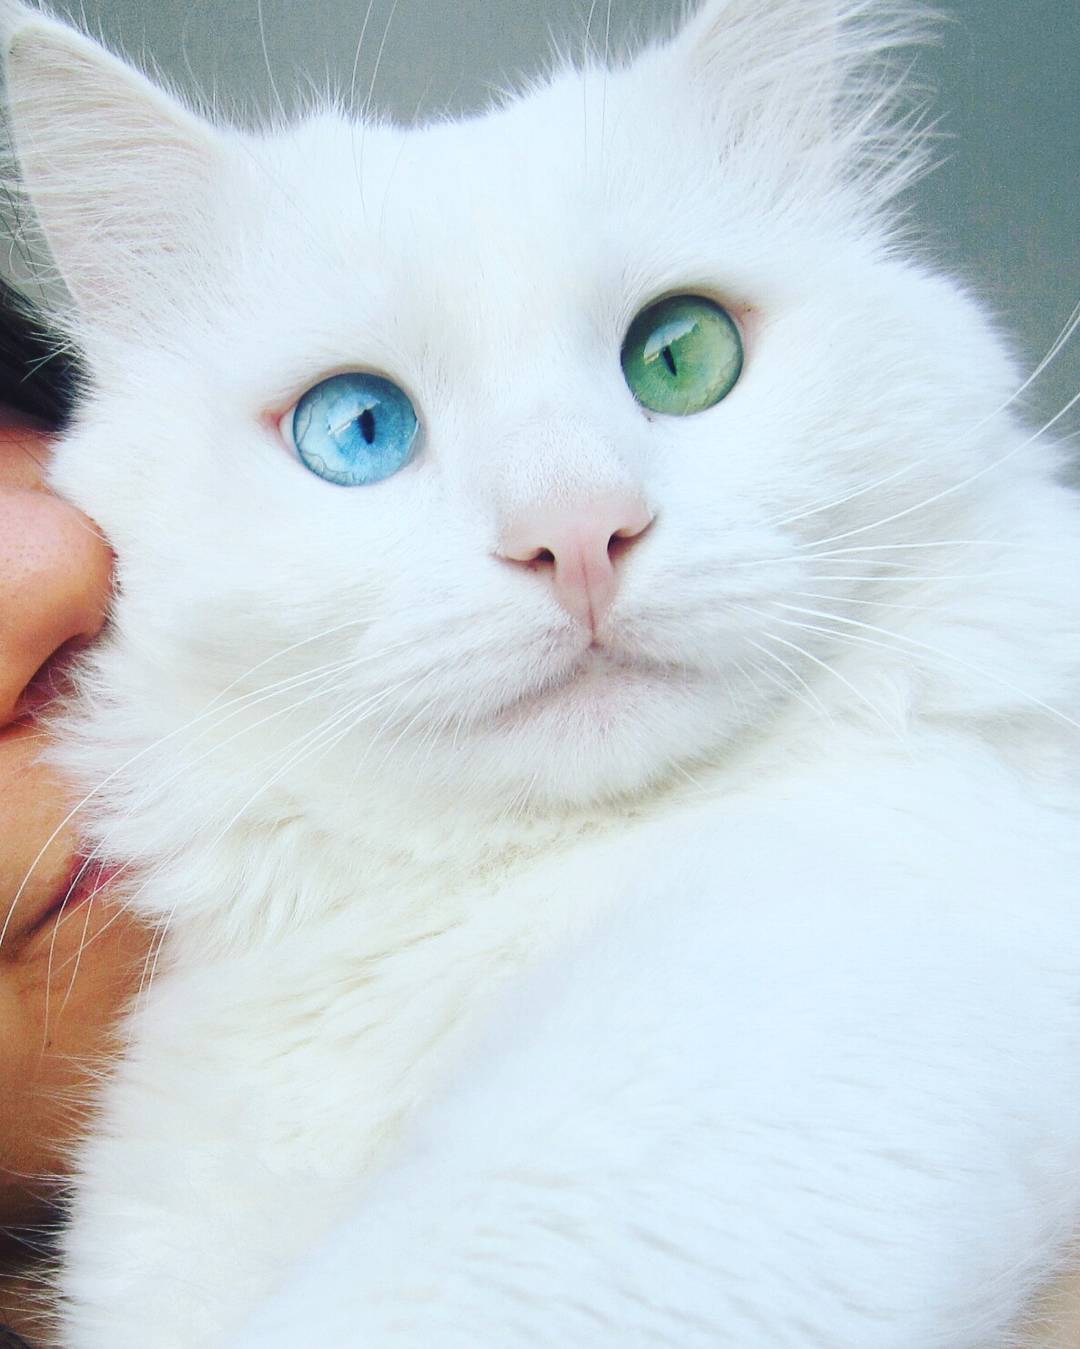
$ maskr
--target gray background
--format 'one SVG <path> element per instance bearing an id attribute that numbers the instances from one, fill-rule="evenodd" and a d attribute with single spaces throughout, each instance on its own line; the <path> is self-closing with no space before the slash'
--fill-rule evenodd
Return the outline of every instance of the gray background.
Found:
<path id="1" fill-rule="evenodd" d="M 1045 354 L 1080 299 L 1080 250 L 1077 245 L 1080 194 L 1080 0 L 941 0 L 946 13 L 938 45 L 919 54 L 916 76 L 938 89 L 934 111 L 943 116 L 942 167 L 915 188 L 911 200 L 925 255 L 966 280 L 1004 320 L 1029 368 Z M 371 89 L 373 105 L 401 120 L 483 105 L 492 89 L 541 68 L 551 50 L 551 35 L 574 51 L 581 48 L 591 0 L 371 0 L 329 0 L 59 0 L 55 7 L 73 14 L 129 54 L 252 121 L 280 102 L 289 110 L 314 89 L 350 88 L 356 60 L 355 87 L 361 102 Z M 1047 419 L 1080 389 L 1080 340 L 1074 340 L 1032 390 L 1032 416 Z M 671 26 L 682 0 L 611 0 L 610 41 Z M 598 0 L 593 17 L 593 36 L 602 46 L 608 15 L 606 0 Z M 368 15 L 359 58 L 356 46 Z"/>

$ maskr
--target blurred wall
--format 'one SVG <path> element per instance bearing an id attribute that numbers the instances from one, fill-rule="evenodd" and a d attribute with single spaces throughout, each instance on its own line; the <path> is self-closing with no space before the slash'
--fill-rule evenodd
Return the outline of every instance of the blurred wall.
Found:
<path id="1" fill-rule="evenodd" d="M 915 189 L 912 203 L 927 255 L 970 282 L 1016 335 L 1029 368 L 1047 351 L 1080 298 L 1080 0 L 940 0 L 948 18 L 941 28 L 941 44 L 920 56 L 917 76 L 937 87 L 946 163 Z M 252 120 L 278 103 L 292 109 L 314 89 L 353 89 L 380 109 L 402 120 L 483 105 L 491 90 L 543 66 L 554 36 L 565 48 L 580 50 L 591 0 L 370 0 L 287 0 L 54 0 L 131 55 L 157 64 L 168 76 Z M 610 21 L 605 0 L 599 0 L 593 11 L 593 39 L 602 46 L 608 23 L 611 42 L 672 23 L 681 0 L 611 0 Z M 1080 343 L 1077 338 L 1034 387 L 1032 416 L 1050 417 L 1080 389 Z"/>

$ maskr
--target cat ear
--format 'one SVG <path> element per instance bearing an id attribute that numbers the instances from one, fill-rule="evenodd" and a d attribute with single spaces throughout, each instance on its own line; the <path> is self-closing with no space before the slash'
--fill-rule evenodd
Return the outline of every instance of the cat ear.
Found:
<path id="1" fill-rule="evenodd" d="M 12 137 L 24 187 L 62 277 L 84 317 L 92 322 L 135 328 L 140 310 L 162 301 L 159 279 L 172 270 L 170 260 L 200 237 L 223 147 L 210 128 L 132 69 L 74 30 L 18 6 L 5 11 L 7 93 Z"/>
<path id="2" fill-rule="evenodd" d="M 667 52 L 684 84 L 703 92 L 727 138 L 770 151 L 774 156 L 816 149 L 818 160 L 844 158 L 854 147 L 871 142 L 873 127 L 882 125 L 878 115 L 890 106 L 898 84 L 881 53 L 919 38 L 902 6 L 860 0 L 708 0 L 675 37 Z"/>

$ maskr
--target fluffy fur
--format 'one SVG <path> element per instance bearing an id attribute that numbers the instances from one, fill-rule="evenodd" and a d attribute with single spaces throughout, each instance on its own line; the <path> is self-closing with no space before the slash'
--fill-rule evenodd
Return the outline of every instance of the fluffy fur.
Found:
<path id="1" fill-rule="evenodd" d="M 56 459 L 53 482 L 101 524 L 118 552 L 112 628 L 84 670 L 64 764 L 87 788 L 86 825 L 97 853 L 128 868 L 130 903 L 164 927 L 162 953 L 80 1161 L 63 1284 L 64 1349 L 181 1349 L 242 1344 L 409 1349 L 524 1345 L 964 1349 L 1004 1344 L 1062 1254 L 1080 1202 L 1080 931 L 1075 917 L 1080 530 L 1050 449 L 1012 418 L 1018 375 L 976 305 L 905 256 L 889 226 L 889 201 L 917 167 L 917 136 L 898 106 L 889 50 L 911 27 L 893 9 L 847 0 L 712 0 L 674 37 L 610 72 L 590 63 L 477 120 L 405 131 L 329 112 L 262 136 L 212 128 L 69 29 L 25 12 L 9 16 L 8 75 L 14 135 L 26 189 L 75 303 L 63 317 L 86 352 L 94 384 Z M 381 370 L 408 389 L 424 425 L 416 462 L 377 487 L 342 490 L 307 473 L 281 439 L 277 420 L 316 379 L 349 368 Z M 713 294 L 740 318 L 748 359 L 736 391 L 706 414 L 676 419 L 645 414 L 624 385 L 618 351 L 631 318 L 658 295 Z M 619 594 L 599 644 L 557 605 L 548 574 L 496 556 L 507 525 L 535 508 L 580 509 L 613 490 L 645 500 L 654 523 L 618 560 Z M 258 1309 L 292 1263 L 327 1238 L 282 1301 Z"/>

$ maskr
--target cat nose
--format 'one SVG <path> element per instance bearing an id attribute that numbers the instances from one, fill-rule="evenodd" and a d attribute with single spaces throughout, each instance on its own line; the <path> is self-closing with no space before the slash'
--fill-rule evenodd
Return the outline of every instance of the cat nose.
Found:
<path id="1" fill-rule="evenodd" d="M 499 555 L 506 560 L 549 575 L 555 598 L 564 610 L 596 634 L 614 600 L 618 586 L 617 568 L 620 558 L 649 528 L 653 517 L 641 499 L 631 493 L 619 493 L 579 503 L 541 505 L 520 513 L 503 531 Z"/>

